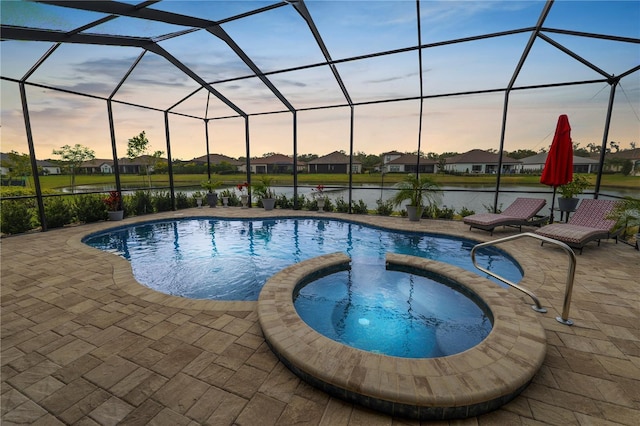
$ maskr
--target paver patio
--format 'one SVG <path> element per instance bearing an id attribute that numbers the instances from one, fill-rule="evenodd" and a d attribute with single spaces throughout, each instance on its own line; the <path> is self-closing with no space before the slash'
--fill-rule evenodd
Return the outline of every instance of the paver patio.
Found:
<path id="1" fill-rule="evenodd" d="M 5 238 L 1 240 L 2 328 L 1 355 L 2 373 L 1 404 L 3 425 L 18 424 L 52 425 L 63 424 L 94 425 L 136 424 L 173 425 L 292 425 L 386 425 L 415 424 L 419 421 L 391 417 L 341 401 L 301 381 L 277 360 L 265 343 L 257 318 L 256 302 L 197 301 L 160 294 L 136 283 L 126 260 L 81 244 L 82 235 L 115 226 L 153 219 L 208 215 L 231 217 L 293 215 L 293 211 L 229 208 L 204 208 L 131 218 L 119 223 L 106 222 Z M 570 314 L 575 326 L 564 326 L 555 320 L 562 308 L 567 264 L 563 251 L 526 238 L 500 245 L 521 262 L 526 273 L 540 278 L 533 290 L 550 312 L 538 315 L 547 335 L 548 347 L 544 365 L 521 395 L 500 409 L 478 417 L 434 424 L 505 425 L 636 425 L 640 423 L 640 253 L 628 245 L 605 241 L 598 247 L 592 243 L 579 256 Z M 324 217 L 342 218 L 402 229 L 441 232 L 486 241 L 515 233 L 510 229 L 497 229 L 493 236 L 481 231 L 470 231 L 461 222 L 424 220 L 418 223 L 398 218 L 323 213 Z M 298 215 L 319 216 L 318 212 L 294 212 Z M 521 303 L 531 304 L 524 296 Z"/>

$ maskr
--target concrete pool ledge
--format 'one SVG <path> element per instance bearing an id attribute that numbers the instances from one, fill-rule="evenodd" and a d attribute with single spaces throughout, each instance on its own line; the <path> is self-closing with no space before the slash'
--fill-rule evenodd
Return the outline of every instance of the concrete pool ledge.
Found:
<path id="1" fill-rule="evenodd" d="M 528 384 L 541 366 L 546 353 L 546 336 L 535 312 L 528 305 L 505 289 L 480 276 L 448 264 L 407 255 L 387 254 L 386 262 L 418 271 L 425 271 L 449 278 L 464 286 L 486 303 L 493 317 L 493 327 L 488 337 L 477 346 L 456 355 L 432 359 L 402 358 L 382 355 L 349 347 L 325 337 L 309 327 L 298 315 L 293 304 L 293 294 L 296 288 L 311 275 L 321 275 L 323 271 L 347 268 L 351 259 L 345 254 L 335 253 L 314 258 L 286 268 L 269 279 L 263 288 L 258 301 L 258 316 L 266 341 L 280 360 L 301 378 L 330 394 L 389 414 L 425 420 L 460 418 L 478 415 L 498 408 L 517 396 Z"/>

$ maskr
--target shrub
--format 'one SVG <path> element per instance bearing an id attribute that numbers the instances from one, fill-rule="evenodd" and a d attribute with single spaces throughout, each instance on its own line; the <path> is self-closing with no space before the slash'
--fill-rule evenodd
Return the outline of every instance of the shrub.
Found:
<path id="1" fill-rule="evenodd" d="M 361 198 L 358 202 L 353 204 L 352 209 L 352 213 L 357 214 L 368 214 L 368 210 L 367 206 Z"/>
<path id="2" fill-rule="evenodd" d="M 318 211 L 319 209 L 317 202 L 318 201 L 314 198 L 306 200 L 306 201 L 303 205 L 307 210 L 312 211 Z"/>
<path id="3" fill-rule="evenodd" d="M 319 211 L 318 203 L 316 198 L 306 199 L 302 196 L 304 201 L 300 201 L 300 205 L 305 207 L 311 211 Z M 332 212 L 336 209 L 332 202 L 329 198 L 325 198 L 325 203 L 323 207 L 323 211 Z"/>
<path id="4" fill-rule="evenodd" d="M 306 197 L 303 195 L 298 195 L 297 198 L 297 210 L 299 210 L 303 208 L 305 206 L 306 202 Z M 293 204 L 292 208 L 295 209 L 296 209 L 295 204 Z"/>
<path id="5" fill-rule="evenodd" d="M 79 222 L 89 223 L 107 219 L 107 215 L 105 205 L 103 201 L 103 196 L 99 194 L 84 194 L 74 196 L 73 204 L 76 218 Z"/>
<path id="6" fill-rule="evenodd" d="M 138 190 L 132 195 L 124 197 L 123 203 L 124 205 L 125 213 L 135 215 L 140 215 L 152 213 L 154 211 L 150 193 L 148 191 Z"/>
<path id="7" fill-rule="evenodd" d="M 348 213 L 349 211 L 349 207 L 348 203 L 345 202 L 343 197 L 340 197 L 336 199 L 336 211 L 342 213 Z"/>
<path id="8" fill-rule="evenodd" d="M 175 194 L 176 204 L 176 208 L 179 209 L 183 209 L 196 206 L 195 205 L 195 199 L 193 198 L 189 198 L 187 194 L 183 192 L 179 192 Z"/>
<path id="9" fill-rule="evenodd" d="M 226 190 L 221 191 L 220 198 L 225 197 L 229 197 L 228 202 L 228 206 L 240 206 L 241 202 L 240 198 L 235 192 L 228 189 L 224 189 Z"/>
<path id="10" fill-rule="evenodd" d="M 153 194 L 152 199 L 152 203 L 156 212 L 160 212 L 169 211 L 173 210 L 173 206 L 170 194 L 169 192 L 164 192 L 158 191 Z"/>
<path id="11" fill-rule="evenodd" d="M 74 214 L 72 206 L 62 197 L 49 197 L 44 200 L 44 211 L 46 220 L 47 228 L 58 228 L 68 224 L 72 223 Z"/>
<path id="12" fill-rule="evenodd" d="M 616 221 L 615 229 L 622 231 L 621 237 L 626 239 L 630 236 L 640 232 L 640 198 L 626 197 L 619 201 L 614 209 L 607 217 L 608 219 L 612 219 Z"/>
<path id="13" fill-rule="evenodd" d="M 493 206 L 483 204 L 483 206 L 486 210 L 486 211 L 490 213 L 494 213 L 493 208 Z M 497 206 L 497 210 L 494 212 L 498 214 L 502 212 L 502 208 L 503 204 L 501 203 Z"/>
<path id="14" fill-rule="evenodd" d="M 331 199 L 327 198 L 325 200 L 324 211 L 331 212 L 335 211 L 335 207 Z"/>
<path id="15" fill-rule="evenodd" d="M 293 209 L 293 197 L 290 201 L 284 194 L 281 194 L 276 196 L 276 204 L 280 206 L 281 208 L 286 209 Z"/>
<path id="16" fill-rule="evenodd" d="M 634 163 L 629 159 L 624 159 L 623 162 L 620 172 L 625 176 L 630 175 L 634 168 Z"/>
<path id="17" fill-rule="evenodd" d="M 3 198 L 7 197 L 28 196 L 35 196 L 35 192 L 32 188 L 12 186 L 8 186 L 2 185 L 0 188 L 0 194 Z M 43 193 L 50 193 L 50 191 L 43 191 Z"/>
<path id="18" fill-rule="evenodd" d="M 424 218 L 434 219 L 438 217 L 439 211 L 437 205 L 430 205 L 426 207 L 425 207 L 423 211 L 422 216 Z"/>
<path id="19" fill-rule="evenodd" d="M 378 215 L 385 216 L 390 216 L 393 212 L 393 206 L 394 204 L 392 200 L 383 201 L 381 200 L 377 200 L 377 206 L 376 211 Z"/>
<path id="20" fill-rule="evenodd" d="M 455 214 L 455 210 L 453 208 L 449 208 L 445 205 L 442 209 L 439 209 L 436 205 L 436 218 L 441 219 L 445 219 L 452 220 Z"/>
<path id="21" fill-rule="evenodd" d="M 459 211 L 459 215 L 462 217 L 470 216 L 471 215 L 475 214 L 475 211 L 467 209 L 468 208 L 464 207 Z"/>
<path id="22" fill-rule="evenodd" d="M 3 200 L 1 203 L 1 207 L 0 230 L 6 234 L 16 234 L 26 232 L 34 228 L 35 217 L 34 215 L 33 200 L 22 200 Z"/>

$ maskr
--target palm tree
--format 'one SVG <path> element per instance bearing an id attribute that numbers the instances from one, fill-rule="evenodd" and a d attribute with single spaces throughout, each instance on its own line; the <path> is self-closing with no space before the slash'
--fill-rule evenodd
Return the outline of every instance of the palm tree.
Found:
<path id="1" fill-rule="evenodd" d="M 402 204 L 405 200 L 409 200 L 409 204 L 406 208 L 411 220 L 419 220 L 426 204 L 430 206 L 434 204 L 436 200 L 436 195 L 440 188 L 438 184 L 431 178 L 425 175 L 419 176 L 420 175 L 408 174 L 398 185 L 398 190 L 393 199 L 394 204 L 396 207 Z"/>

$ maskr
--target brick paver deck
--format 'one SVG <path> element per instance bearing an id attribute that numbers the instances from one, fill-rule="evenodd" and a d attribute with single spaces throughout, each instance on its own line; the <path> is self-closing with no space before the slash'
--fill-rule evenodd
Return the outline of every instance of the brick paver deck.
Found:
<path id="1" fill-rule="evenodd" d="M 416 424 L 420 422 L 387 416 L 335 399 L 305 383 L 283 366 L 266 345 L 258 321 L 257 302 L 226 302 L 190 300 L 160 294 L 136 283 L 126 260 L 85 246 L 79 241 L 84 235 L 116 225 L 161 218 L 207 215 L 230 217 L 291 215 L 295 212 L 204 208 L 128 219 L 120 223 L 98 223 L 1 239 L 2 328 L 1 353 L 2 375 L 1 400 L 2 424 L 80 425 L 151 424 L 162 425 L 290 425 L 385 425 Z M 568 327 L 555 321 L 562 308 L 567 264 L 563 251 L 525 239 L 501 245 L 522 263 L 534 291 L 550 312 L 538 315 L 547 335 L 548 349 L 542 368 L 522 394 L 499 410 L 478 417 L 440 424 L 553 425 L 636 425 L 640 423 L 640 253 L 629 246 L 608 241 L 589 245 L 579 257 L 570 315 L 575 325 Z M 485 241 L 514 233 L 512 229 L 497 229 L 493 237 L 482 231 L 471 231 L 460 222 L 423 220 L 416 224 L 403 218 L 323 214 L 327 217 L 339 217 L 397 228 L 449 233 Z M 323 213 L 298 212 L 315 217 Z M 518 294 L 521 303 L 532 303 Z"/>

